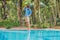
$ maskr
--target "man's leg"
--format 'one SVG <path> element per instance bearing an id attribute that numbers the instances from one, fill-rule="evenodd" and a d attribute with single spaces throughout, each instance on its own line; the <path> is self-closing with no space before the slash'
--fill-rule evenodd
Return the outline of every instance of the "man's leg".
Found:
<path id="1" fill-rule="evenodd" d="M 29 27 L 30 27 L 30 21 L 29 17 L 26 17 L 25 22 L 26 20 L 26 26 Z"/>

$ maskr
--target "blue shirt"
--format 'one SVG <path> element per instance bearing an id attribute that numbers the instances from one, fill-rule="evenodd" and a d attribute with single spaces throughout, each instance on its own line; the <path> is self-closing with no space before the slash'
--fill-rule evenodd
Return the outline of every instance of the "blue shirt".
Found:
<path id="1" fill-rule="evenodd" d="M 24 9 L 25 13 L 25 16 L 30 16 L 32 14 L 32 10 L 30 8 L 26 8 Z"/>

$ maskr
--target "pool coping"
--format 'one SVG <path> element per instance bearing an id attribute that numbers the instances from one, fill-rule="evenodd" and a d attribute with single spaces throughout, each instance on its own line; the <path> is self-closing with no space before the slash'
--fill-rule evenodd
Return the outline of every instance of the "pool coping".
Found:
<path id="1" fill-rule="evenodd" d="M 47 28 L 43 29 L 29 29 L 32 30 L 51 30 L 60 31 L 60 29 L 56 29 L 50 28 Z M 26 30 L 30 31 L 27 29 L 1 29 L 0 27 L 0 30 L 17 30 L 15 31 L 22 30 Z"/>

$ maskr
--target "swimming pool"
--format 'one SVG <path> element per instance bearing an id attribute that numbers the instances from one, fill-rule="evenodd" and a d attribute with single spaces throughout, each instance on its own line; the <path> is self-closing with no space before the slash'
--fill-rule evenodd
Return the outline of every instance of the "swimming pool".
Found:
<path id="1" fill-rule="evenodd" d="M 30 33 L 30 40 L 60 40 L 60 30 L 31 30 Z M 0 40 L 27 40 L 28 36 L 28 30 L 0 30 Z"/>

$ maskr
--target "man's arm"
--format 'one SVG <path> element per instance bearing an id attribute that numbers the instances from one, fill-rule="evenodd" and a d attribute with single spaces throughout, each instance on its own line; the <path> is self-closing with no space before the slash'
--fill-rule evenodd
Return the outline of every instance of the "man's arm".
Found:
<path id="1" fill-rule="evenodd" d="M 32 10 L 30 8 L 29 16 L 31 16 L 32 12 Z"/>

